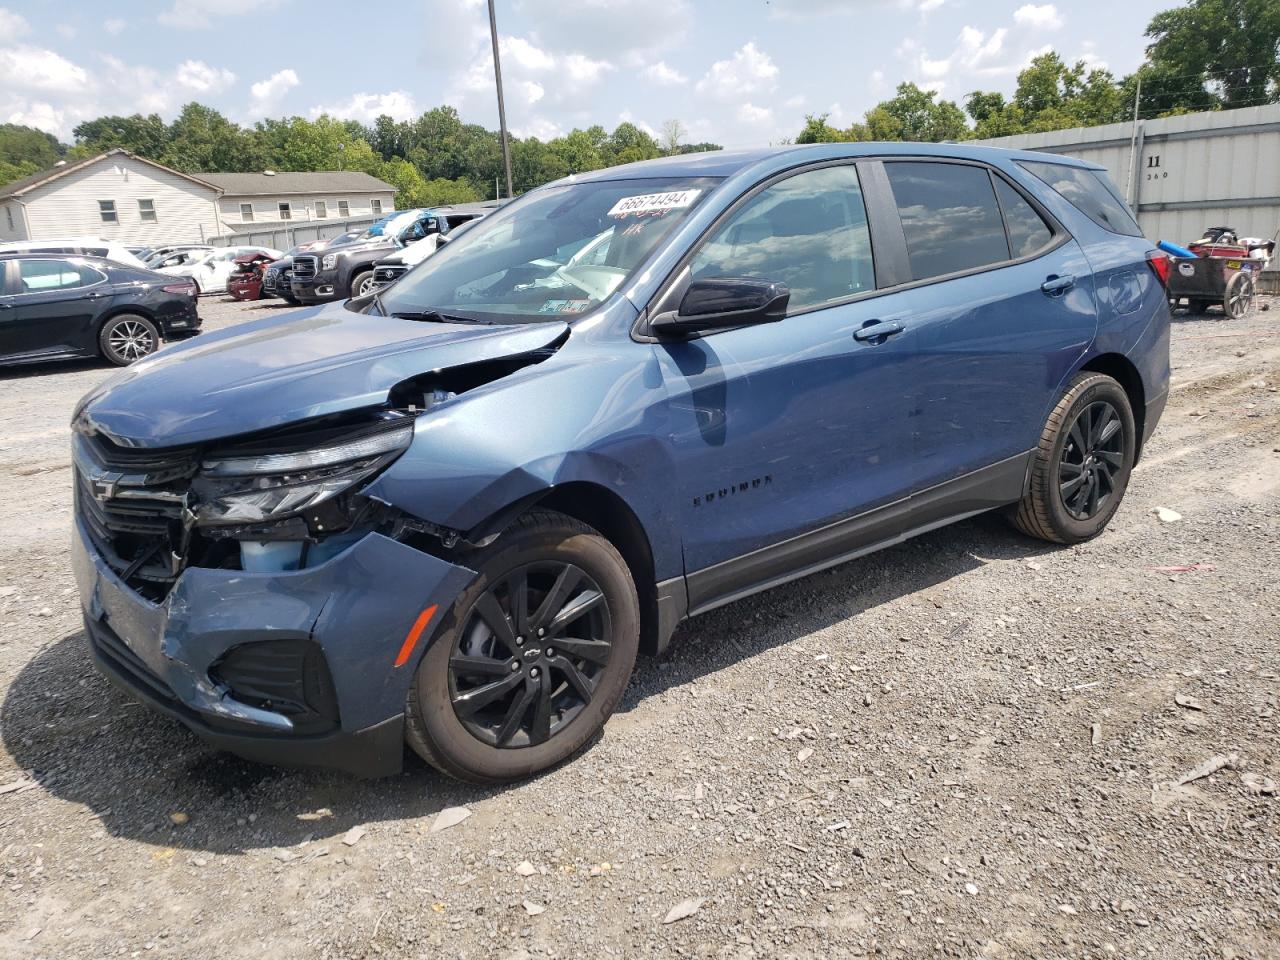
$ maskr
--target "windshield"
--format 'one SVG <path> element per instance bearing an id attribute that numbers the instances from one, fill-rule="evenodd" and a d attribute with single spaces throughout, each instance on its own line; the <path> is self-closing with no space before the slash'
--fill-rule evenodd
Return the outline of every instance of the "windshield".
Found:
<path id="1" fill-rule="evenodd" d="M 580 317 L 606 300 L 632 276 L 659 244 L 720 181 L 714 178 L 658 178 L 577 183 L 543 188 L 484 219 L 447 244 L 382 296 L 382 312 L 407 315 L 437 313 L 492 322 L 533 322 Z"/>
<path id="2" fill-rule="evenodd" d="M 369 226 L 359 239 L 364 240 L 381 239 L 391 237 L 395 237 L 425 212 L 419 208 L 405 211 L 399 211 L 384 218 Z"/>

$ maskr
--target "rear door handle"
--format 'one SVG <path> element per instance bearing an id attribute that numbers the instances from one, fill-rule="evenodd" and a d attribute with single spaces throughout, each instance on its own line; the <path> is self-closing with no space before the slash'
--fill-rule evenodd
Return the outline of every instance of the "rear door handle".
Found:
<path id="1" fill-rule="evenodd" d="M 1046 294 L 1052 297 L 1060 296 L 1075 284 L 1075 276 L 1067 275 L 1065 276 L 1050 276 L 1041 286 L 1042 291 Z"/>
<path id="2" fill-rule="evenodd" d="M 872 341 L 881 341 L 904 331 L 903 325 L 895 321 L 872 320 L 868 322 L 854 332 L 854 339 L 861 342 Z"/>

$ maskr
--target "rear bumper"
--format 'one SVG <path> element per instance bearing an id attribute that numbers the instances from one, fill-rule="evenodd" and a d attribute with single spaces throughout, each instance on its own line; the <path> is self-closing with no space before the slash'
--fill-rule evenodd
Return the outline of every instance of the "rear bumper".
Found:
<path id="1" fill-rule="evenodd" d="M 394 667 L 402 643 L 422 609 L 431 604 L 448 605 L 476 574 L 374 533 L 324 563 L 300 571 L 273 573 L 187 568 L 162 602 L 152 603 L 129 588 L 101 558 L 77 519 L 73 547 L 73 563 L 90 644 L 99 670 L 131 696 L 178 720 L 211 745 L 253 760 L 288 766 L 318 766 L 370 777 L 398 772 L 403 762 L 403 712 L 413 671 L 433 637 L 421 637 L 409 662 Z M 249 645 L 305 642 L 318 648 L 330 687 L 327 694 L 334 709 L 319 724 L 245 695 L 220 678 L 219 665 Z M 297 677 L 301 690 L 314 689 L 315 673 Z"/>
<path id="2" fill-rule="evenodd" d="M 1141 447 L 1144 448 L 1160 420 L 1168 401 L 1169 395 L 1167 390 L 1162 395 L 1147 402 L 1145 408 L 1145 414 L 1143 422 L 1143 432 Z"/>

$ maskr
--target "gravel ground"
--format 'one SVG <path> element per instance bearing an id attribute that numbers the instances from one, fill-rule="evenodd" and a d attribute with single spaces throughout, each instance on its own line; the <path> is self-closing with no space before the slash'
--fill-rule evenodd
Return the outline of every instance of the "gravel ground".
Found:
<path id="1" fill-rule="evenodd" d="M 1169 409 L 1107 534 L 1067 550 L 1020 538 L 997 518 L 978 518 L 723 609 L 684 626 L 664 659 L 641 661 L 626 699 L 601 740 L 575 761 L 530 782 L 499 790 L 460 786 L 416 765 L 399 778 L 375 782 L 258 766 L 210 751 L 178 725 L 128 701 L 92 670 L 66 559 L 70 501 L 67 420 L 76 399 L 110 372 L 87 362 L 0 374 L 0 953 L 7 957 L 440 957 L 1036 957 L 1280 957 L 1280 798 L 1264 791 L 1280 774 L 1280 613 L 1276 572 L 1280 559 L 1280 308 L 1233 321 L 1178 317 L 1174 332 L 1175 387 Z M 206 301 L 207 330 L 282 307 Z M 433 832 L 442 811 L 460 806 L 470 818 Z M 1211 759 L 1219 770 L 1178 787 L 1173 783 Z M 1183 519 L 1164 523 L 1155 508 L 1174 509 Z"/>

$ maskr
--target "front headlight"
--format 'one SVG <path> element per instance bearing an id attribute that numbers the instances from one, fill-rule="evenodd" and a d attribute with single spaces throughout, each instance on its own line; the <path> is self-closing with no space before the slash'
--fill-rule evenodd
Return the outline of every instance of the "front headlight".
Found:
<path id="1" fill-rule="evenodd" d="M 231 454 L 206 458 L 192 487 L 197 499 L 193 511 L 198 521 L 205 524 L 255 523 L 279 519 L 314 507 L 375 475 L 408 447 L 413 435 L 412 419 L 391 427 L 296 452 Z"/>
<path id="2" fill-rule="evenodd" d="M 336 254 L 327 254 L 323 256 L 321 264 L 321 269 L 326 270 L 330 270 L 334 268 L 336 263 Z"/>

